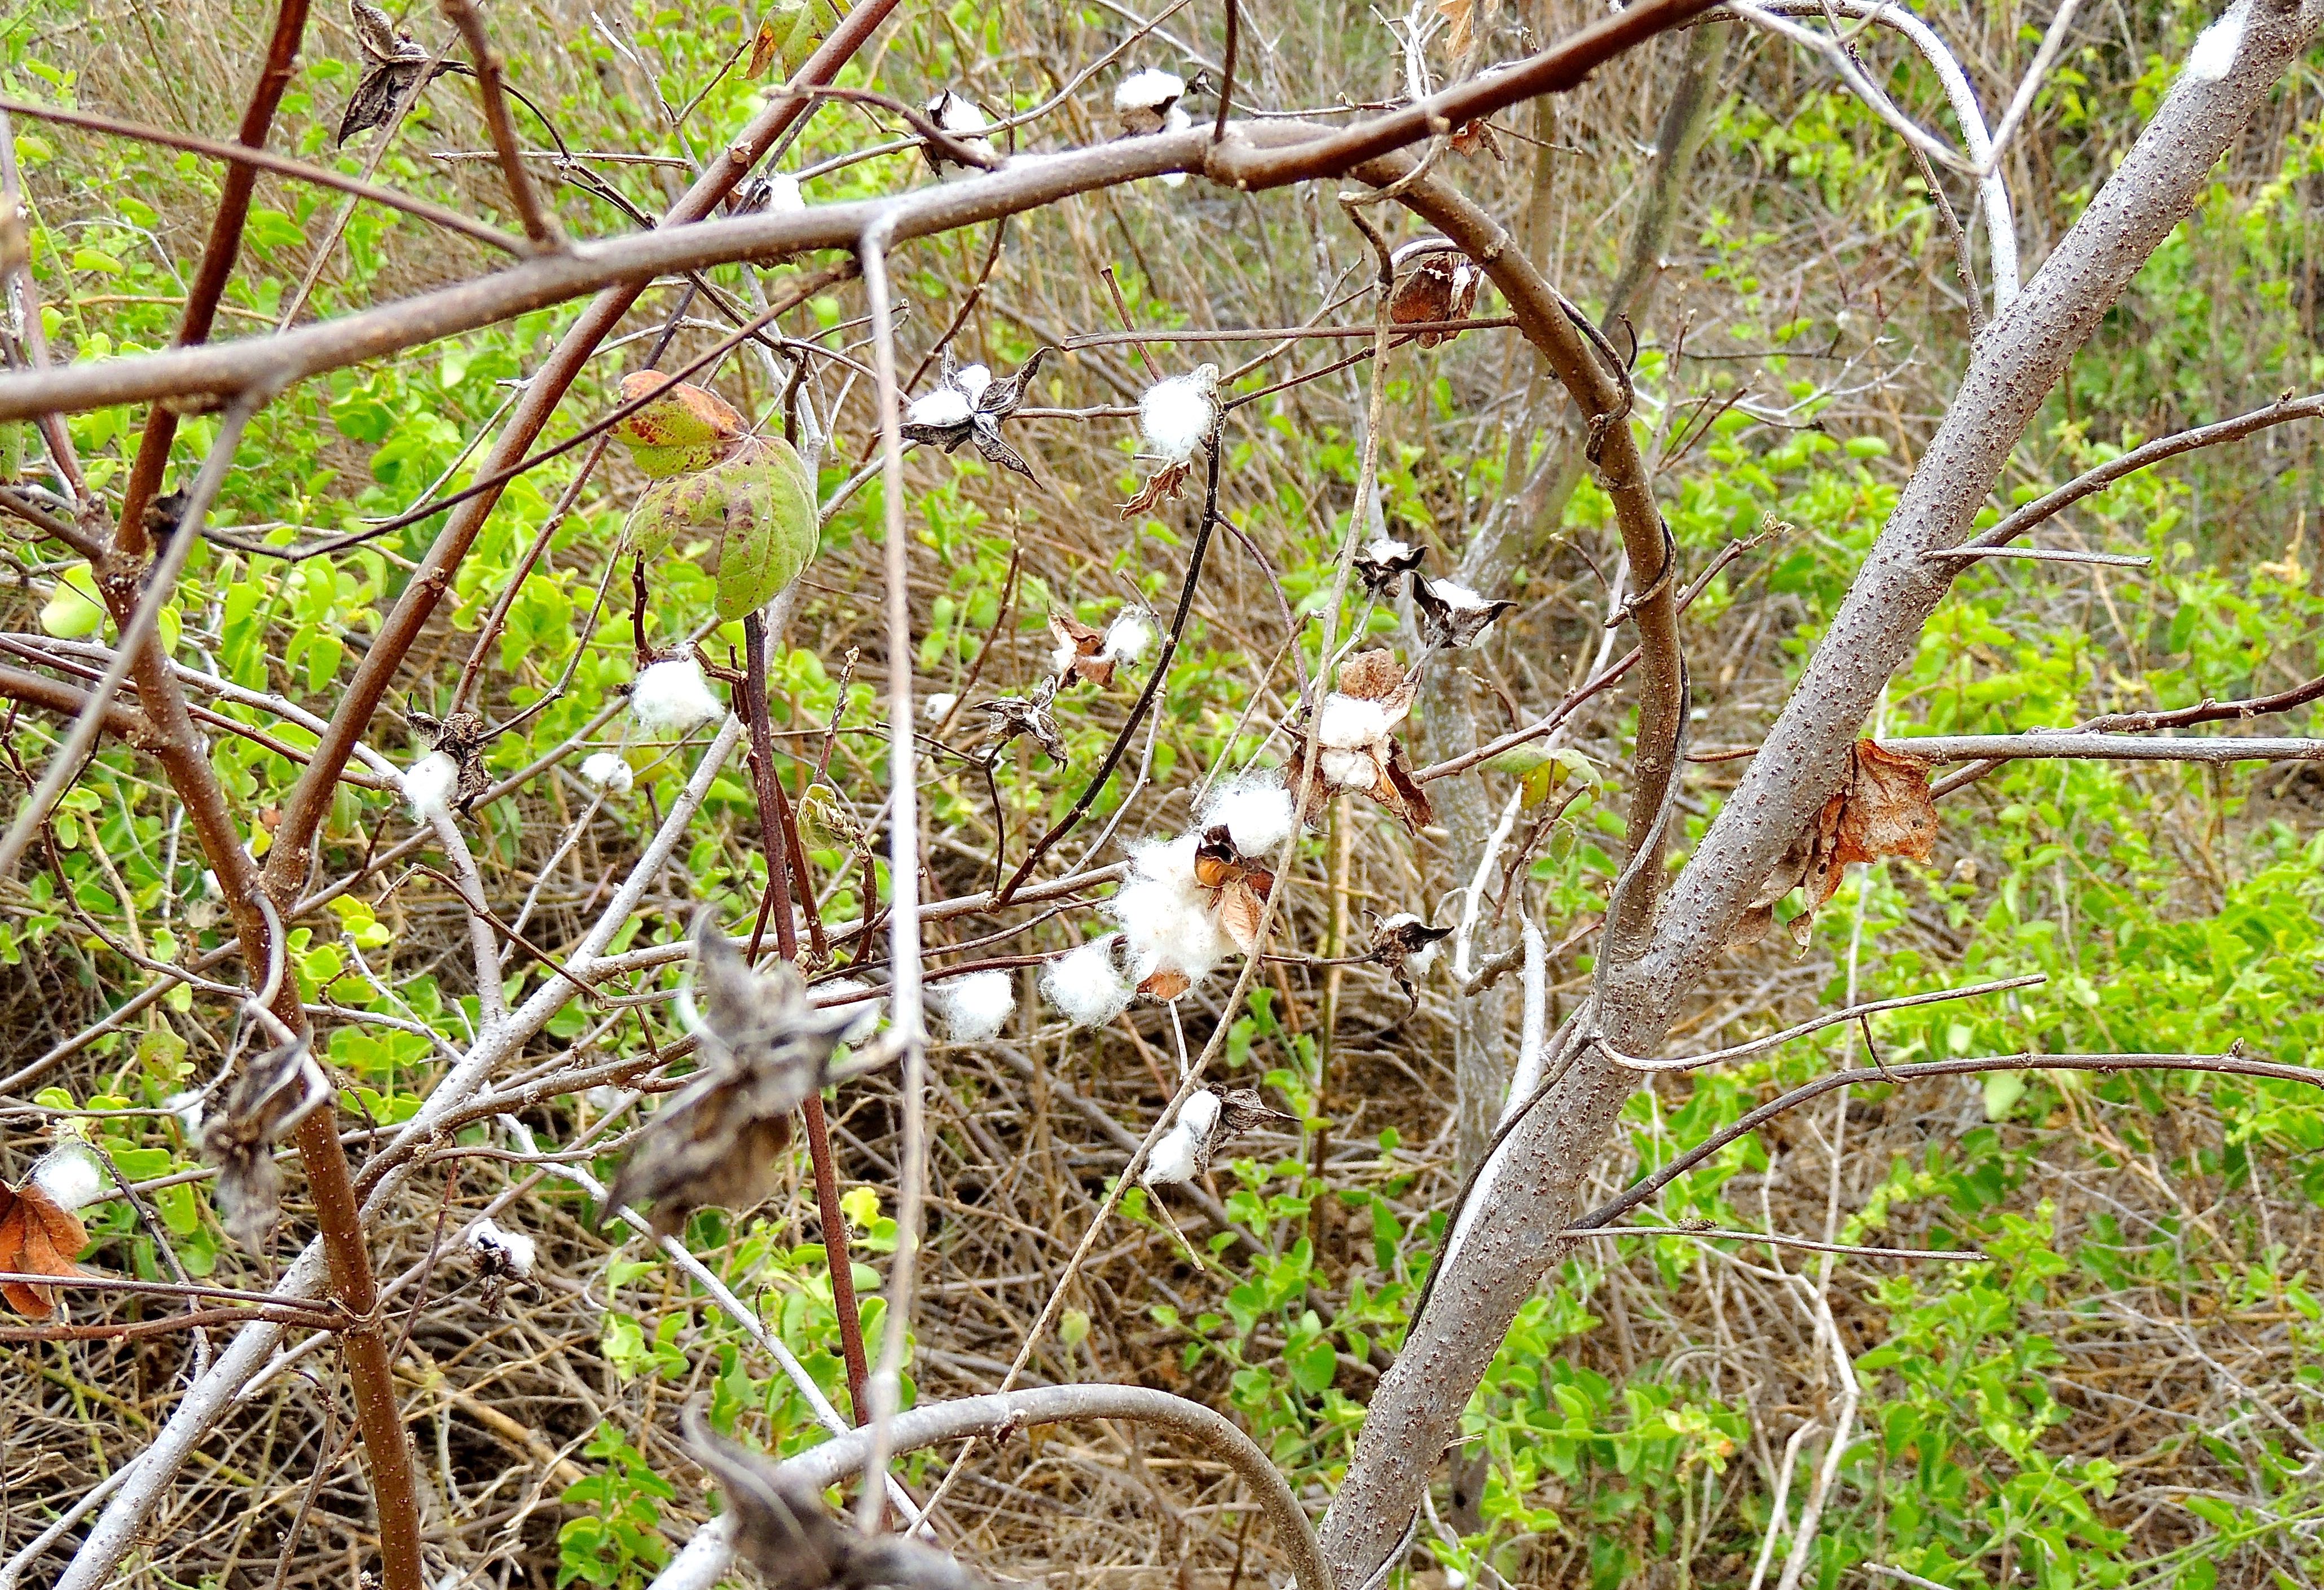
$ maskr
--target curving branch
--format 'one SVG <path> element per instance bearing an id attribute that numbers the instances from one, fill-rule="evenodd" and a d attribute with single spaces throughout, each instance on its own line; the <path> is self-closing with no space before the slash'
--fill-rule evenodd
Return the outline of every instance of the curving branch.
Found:
<path id="1" fill-rule="evenodd" d="M 1190 1437 L 1233 1469 L 1246 1482 L 1288 1553 L 1298 1590 L 1337 1590 L 1312 1525 L 1283 1475 L 1250 1438 L 1228 1420 L 1203 1404 L 1151 1388 L 1082 1383 L 983 1395 L 915 1408 L 894 1418 L 890 1438 L 896 1454 L 974 1436 L 998 1443 L 1032 1426 L 1087 1419 L 1120 1419 L 1157 1425 Z M 705 1590 L 723 1577 L 733 1557 L 727 1522 L 724 1518 L 706 1525 L 655 1581 L 651 1590 Z M 861 1471 L 874 1440 L 868 1429 L 840 1437 L 788 1460 L 784 1470 L 821 1490 Z"/>

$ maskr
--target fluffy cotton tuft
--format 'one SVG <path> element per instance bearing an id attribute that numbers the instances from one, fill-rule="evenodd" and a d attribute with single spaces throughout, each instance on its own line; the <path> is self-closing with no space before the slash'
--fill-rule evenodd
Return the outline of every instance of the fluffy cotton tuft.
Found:
<path id="1" fill-rule="evenodd" d="M 1219 374 L 1217 365 L 1204 363 L 1188 374 L 1166 380 L 1147 390 L 1140 400 L 1140 422 L 1147 449 L 1173 464 L 1189 462 L 1195 449 L 1211 433 L 1217 417 L 1216 390 Z"/>
<path id="2" fill-rule="evenodd" d="M 1363 556 L 1376 563 L 1388 563 L 1399 562 L 1410 557 L 1414 549 L 1412 545 L 1388 537 L 1382 537 L 1374 539 L 1365 547 Z"/>
<path id="3" fill-rule="evenodd" d="M 839 1038 L 842 1043 L 852 1045 L 860 1043 L 873 1034 L 881 1020 L 887 1013 L 887 1001 L 883 998 L 850 1003 L 840 1007 L 854 1015 L 854 1018 Z M 856 979 L 841 979 L 816 985 L 813 990 L 819 1006 L 832 1002 L 825 997 L 859 995 L 872 992 L 872 985 Z"/>
<path id="4" fill-rule="evenodd" d="M 421 822 L 433 822 L 438 815 L 448 816 L 459 778 L 459 766 L 454 756 L 438 749 L 417 760 L 401 777 L 402 791 L 415 815 Z"/>
<path id="5" fill-rule="evenodd" d="M 992 379 L 989 368 L 980 363 L 972 363 L 956 369 L 953 380 L 954 383 L 973 404 L 990 386 Z"/>
<path id="6" fill-rule="evenodd" d="M 939 693 L 927 697 L 922 705 L 922 714 L 925 720 L 931 722 L 940 722 L 949 715 L 957 704 L 959 698 L 955 693 Z"/>
<path id="7" fill-rule="evenodd" d="M 944 427 L 965 424 L 973 414 L 973 401 L 969 395 L 954 387 L 940 386 L 911 400 L 907 409 L 905 421 L 911 425 Z"/>
<path id="8" fill-rule="evenodd" d="M 1272 853 L 1292 832 L 1295 822 L 1291 791 L 1277 777 L 1258 777 L 1234 781 L 1215 793 L 1203 809 L 1198 822 L 1205 829 L 1224 823 L 1236 850 L 1242 856 L 1254 859 Z"/>
<path id="9" fill-rule="evenodd" d="M 1192 124 L 1191 116 L 1184 106 L 1173 104 L 1166 113 L 1164 131 L 1174 133 L 1185 131 Z M 1158 179 L 1166 186 L 1173 188 L 1184 186 L 1188 179 L 1188 174 L 1183 170 L 1162 173 Z"/>
<path id="10" fill-rule="evenodd" d="M 472 1255 L 494 1261 L 505 1275 L 521 1280 L 530 1276 L 537 1260 L 537 1245 L 534 1238 L 522 1231 L 504 1229 L 487 1217 L 472 1223 L 465 1234 L 464 1241 Z"/>
<path id="11" fill-rule="evenodd" d="M 1121 924 L 1133 974 L 1140 982 L 1158 972 L 1176 972 L 1194 983 L 1207 976 L 1233 949 L 1232 943 L 1219 927 L 1206 891 L 1198 884 L 1193 865 L 1200 836 L 1191 833 L 1145 846 L 1132 855 L 1132 878 L 1107 904 L 1108 912 Z"/>
<path id="12" fill-rule="evenodd" d="M 788 173 L 775 173 L 769 178 L 766 184 L 767 207 L 770 212 L 783 213 L 802 211 L 807 207 L 798 178 Z"/>
<path id="13" fill-rule="evenodd" d="M 1172 1126 L 1157 1144 L 1139 1179 L 1149 1187 L 1181 1184 L 1192 1180 L 1201 1163 L 1204 1149 L 1216 1124 L 1220 1111 L 1219 1095 L 1203 1089 L 1186 1098 Z"/>
<path id="14" fill-rule="evenodd" d="M 1327 695 L 1321 710 L 1317 730 L 1317 743 L 1329 749 L 1353 749 L 1377 745 L 1389 735 L 1392 725 L 1382 703 L 1338 692 Z"/>
<path id="15" fill-rule="evenodd" d="M 1103 637 L 1103 654 L 1120 663 L 1133 666 L 1142 660 L 1157 639 L 1157 632 L 1151 615 L 1142 607 L 1126 607 L 1111 620 Z"/>
<path id="16" fill-rule="evenodd" d="M 1119 936 L 1109 935 L 1086 943 L 1046 965 L 1041 980 L 1042 994 L 1077 1028 L 1104 1025 L 1127 1008 L 1135 990 L 1118 974 L 1112 955 Z"/>
<path id="17" fill-rule="evenodd" d="M 688 657 L 652 664 L 639 676 L 632 689 L 632 708 L 641 726 L 654 735 L 683 734 L 724 715 L 727 708 L 711 693 L 698 664 Z"/>
<path id="18" fill-rule="evenodd" d="M 991 970 L 935 984 L 930 989 L 932 1001 L 944 1022 L 947 1035 L 954 1042 L 975 1043 L 990 1041 L 1000 1033 L 1016 1006 L 1015 979 L 1004 970 Z"/>
<path id="19" fill-rule="evenodd" d="M 31 1179 L 51 1200 L 65 1210 L 76 1210 L 105 1197 L 108 1179 L 94 1150 L 82 1142 L 66 1142 L 44 1155 L 34 1166 Z"/>
<path id="20" fill-rule="evenodd" d="M 1114 107 L 1119 112 L 1157 109 L 1174 104 L 1185 92 L 1184 80 L 1176 75 L 1157 68 L 1146 68 L 1121 80 L 1114 93 Z"/>
<path id="21" fill-rule="evenodd" d="M 1435 939 L 1407 953 L 1404 963 L 1407 974 L 1414 979 L 1425 978 L 1442 952 L 1443 939 Z M 1385 934 L 1404 927 L 1419 924 L 1423 919 L 1412 913 L 1399 913 L 1384 919 L 1379 925 L 1379 933 Z"/>
<path id="22" fill-rule="evenodd" d="M 2185 69 L 2188 76 L 2201 81 L 2217 81 L 2225 78 L 2233 67 L 2245 36 L 2248 0 L 2240 0 L 2204 31 L 2190 51 Z"/>
<path id="23" fill-rule="evenodd" d="M 591 786 L 613 795 L 626 795 L 633 786 L 635 776 L 623 756 L 613 751 L 598 751 L 585 758 L 578 770 L 580 778 Z"/>

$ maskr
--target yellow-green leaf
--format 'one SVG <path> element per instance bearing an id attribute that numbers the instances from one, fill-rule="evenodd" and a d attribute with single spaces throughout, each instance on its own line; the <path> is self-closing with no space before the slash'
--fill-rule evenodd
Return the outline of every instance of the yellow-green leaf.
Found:
<path id="1" fill-rule="evenodd" d="M 655 485 L 641 500 L 630 521 L 631 542 L 641 557 L 657 558 L 683 533 L 699 534 L 709 541 L 707 565 L 715 581 L 715 611 L 722 619 L 736 620 L 756 610 L 797 578 L 816 549 L 818 529 L 815 486 L 797 452 L 779 438 L 758 438 L 747 441 L 721 464 Z"/>
<path id="2" fill-rule="evenodd" d="M 685 382 L 672 382 L 663 372 L 641 370 L 625 377 L 621 387 L 624 404 L 658 392 L 659 396 L 617 423 L 610 434 L 630 450 L 633 461 L 649 475 L 660 478 L 703 469 L 723 459 L 746 430 L 742 416 L 714 393 Z"/>
<path id="3" fill-rule="evenodd" d="M 85 562 L 66 569 L 39 618 L 43 631 L 60 639 L 81 639 L 97 631 L 106 614 L 97 598 L 90 568 Z"/>

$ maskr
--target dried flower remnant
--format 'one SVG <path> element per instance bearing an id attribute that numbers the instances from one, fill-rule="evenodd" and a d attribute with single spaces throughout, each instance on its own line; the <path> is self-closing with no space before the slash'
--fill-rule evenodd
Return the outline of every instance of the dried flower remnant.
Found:
<path id="1" fill-rule="evenodd" d="M 1482 279 L 1481 273 L 1465 258 L 1431 253 L 1396 288 L 1389 301 L 1389 319 L 1394 326 L 1423 325 L 1465 319 L 1472 310 Z M 1434 347 L 1460 335 L 1452 330 L 1419 333 L 1416 339 L 1422 347 Z"/>
<path id="2" fill-rule="evenodd" d="M 1176 497 L 1190 473 L 1194 453 L 1212 437 L 1221 416 L 1217 391 L 1221 372 L 1216 364 L 1205 363 L 1185 375 L 1169 378 L 1149 387 L 1140 399 L 1139 416 L 1144 451 L 1163 462 L 1136 495 L 1119 510 L 1126 519 Z"/>
<path id="3" fill-rule="evenodd" d="M 1352 559 L 1352 565 L 1369 593 L 1375 598 L 1391 596 L 1397 582 L 1408 574 L 1416 573 L 1427 555 L 1428 547 L 1382 536 L 1371 541 Z"/>
<path id="4" fill-rule="evenodd" d="M 1425 979 L 1441 952 L 1441 942 L 1454 930 L 1430 926 L 1415 914 L 1400 913 L 1383 919 L 1375 929 L 1368 957 L 1386 968 L 1414 1009 L 1418 1007 L 1417 993 L 1412 979 Z"/>
<path id="5" fill-rule="evenodd" d="M 254 1254 L 263 1253 L 279 1214 L 281 1174 L 272 1155 L 272 1145 L 314 1110 L 330 1102 L 331 1086 L 314 1060 L 308 1038 L 302 1036 L 248 1059 L 228 1091 L 223 1108 L 206 1122 L 201 1139 L 204 1155 L 217 1168 L 216 1198 L 223 1222 L 238 1243 Z"/>
<path id="6" fill-rule="evenodd" d="M 994 148 L 989 137 L 982 136 L 991 124 L 980 105 L 948 87 L 929 99 L 923 107 L 929 119 L 969 150 L 990 159 L 994 157 Z M 933 143 L 923 145 L 923 153 L 931 170 L 941 179 L 967 175 L 976 170 L 941 152 Z"/>
<path id="7" fill-rule="evenodd" d="M 1494 621 L 1517 604 L 1510 599 L 1488 599 L 1468 587 L 1449 580 L 1435 580 L 1423 577 L 1414 579 L 1413 589 L 1422 637 L 1433 650 L 1476 646 Z"/>
<path id="8" fill-rule="evenodd" d="M 724 717 L 727 709 L 710 690 L 698 662 L 689 656 L 656 661 L 639 675 L 632 688 L 631 707 L 641 727 L 654 737 L 682 736 L 707 722 Z"/>
<path id="9" fill-rule="evenodd" d="M 508 1291 L 521 1289 L 532 1293 L 539 1291 L 530 1280 L 537 1262 L 537 1243 L 528 1233 L 502 1227 L 488 1217 L 475 1221 L 464 1234 L 462 1241 L 488 1312 L 498 1318 Z"/>
<path id="10" fill-rule="evenodd" d="M 948 454 L 973 439 L 982 457 L 1038 482 L 1028 464 L 1001 437 L 1000 425 L 1020 409 L 1032 379 L 1049 350 L 1046 345 L 1036 350 L 1010 377 L 995 380 L 984 364 L 956 365 L 948 347 L 944 353 L 938 384 L 908 404 L 900 430 L 905 439 L 939 446 Z"/>
<path id="11" fill-rule="evenodd" d="M 987 714 L 988 725 L 982 757 L 987 765 L 995 765 L 1008 744 L 1021 735 L 1031 737 L 1053 763 L 1063 766 L 1068 761 L 1068 753 L 1051 711 L 1058 682 L 1049 677 L 1038 685 L 1031 695 L 998 698 L 981 703 L 978 709 Z"/>
<path id="12" fill-rule="evenodd" d="M 690 1450 L 723 1492 L 734 1523 L 734 1549 L 775 1590 L 984 1590 L 985 1583 L 945 1553 L 903 1535 L 863 1535 L 831 1516 L 815 1487 L 787 1474 L 780 1463 L 713 1432 L 702 1417 L 698 1402 L 687 1404 L 681 1421 Z"/>
<path id="13" fill-rule="evenodd" d="M 697 916 L 693 933 L 695 996 L 692 1015 L 702 1070 L 642 1130 L 608 1191 L 609 1209 L 652 1199 L 650 1221 L 658 1236 L 678 1232 L 696 1209 L 714 1205 L 740 1210 L 761 1201 L 779 1184 L 790 1134 L 789 1117 L 825 1080 L 831 1056 L 858 1014 L 852 1008 L 818 1010 L 794 967 L 779 960 L 764 971 L 753 970 L 706 911 Z"/>
<path id="14" fill-rule="evenodd" d="M 1041 980 L 1041 992 L 1075 1029 L 1105 1025 L 1127 1009 L 1137 990 L 1117 963 L 1124 947 L 1122 936 L 1116 933 L 1085 943 L 1045 966 Z"/>
<path id="15" fill-rule="evenodd" d="M 1316 726 L 1316 778 L 1304 775 L 1305 738 L 1295 733 L 1296 749 L 1287 772 L 1289 786 L 1303 792 L 1303 819 L 1312 821 L 1326 797 L 1337 791 L 1353 791 L 1372 796 L 1415 832 L 1434 822 L 1433 806 L 1415 778 L 1395 729 L 1409 712 L 1416 690 L 1416 679 L 1405 674 L 1389 650 L 1376 649 L 1355 654 L 1341 666 L 1338 689 L 1323 698 Z"/>
<path id="16" fill-rule="evenodd" d="M 486 737 L 486 724 L 479 713 L 460 710 L 439 719 L 419 711 L 407 714 L 412 725 L 429 739 L 433 753 L 414 765 L 405 777 L 405 792 L 417 814 L 428 821 L 435 806 L 446 804 L 464 816 L 491 784 L 481 751 Z M 450 789 L 438 792 L 444 777 L 440 757 L 451 764 Z"/>
<path id="17" fill-rule="evenodd" d="M 350 10 L 363 61 L 357 85 L 343 114 L 334 142 L 341 147 L 359 133 L 387 126 L 398 106 L 424 72 L 431 79 L 449 72 L 467 72 L 470 69 L 452 61 L 439 62 L 429 71 L 430 52 L 417 43 L 408 28 L 398 27 L 381 8 L 358 0 L 351 0 Z"/>
<path id="18" fill-rule="evenodd" d="M 1805 949 L 1816 913 L 1836 894 L 1848 863 L 1898 857 L 1931 864 L 1939 823 L 1928 786 L 1929 761 L 1887 749 L 1871 739 L 1860 739 L 1852 749 L 1849 779 L 1823 805 L 1812 827 L 1798 836 L 1730 933 L 1729 943 L 1738 947 L 1758 942 L 1773 923 L 1773 906 L 1797 887 L 1803 889 L 1805 909 L 1788 924 L 1797 946 Z"/>

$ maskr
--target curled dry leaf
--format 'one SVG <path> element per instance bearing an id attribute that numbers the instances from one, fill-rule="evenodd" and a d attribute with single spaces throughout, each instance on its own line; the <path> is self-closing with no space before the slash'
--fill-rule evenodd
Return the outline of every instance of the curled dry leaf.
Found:
<path id="1" fill-rule="evenodd" d="M 1757 943 L 1773 924 L 1773 905 L 1796 887 L 1803 888 L 1805 909 L 1789 925 L 1796 944 L 1804 949 L 1816 913 L 1837 893 L 1846 865 L 1896 856 L 1927 864 L 1932 860 L 1938 820 L 1929 791 L 1929 761 L 1887 749 L 1868 737 L 1852 747 L 1849 779 L 1822 806 L 1812 827 L 1796 839 L 1729 934 L 1730 946 Z"/>
<path id="2" fill-rule="evenodd" d="M 1390 299 L 1389 315 L 1392 325 L 1415 325 L 1463 319 L 1472 310 L 1481 280 L 1481 273 L 1464 258 L 1443 254 L 1428 254 L 1397 289 Z M 1416 338 L 1422 347 L 1433 347 L 1457 335 L 1458 332 L 1425 332 Z"/>
<path id="3" fill-rule="evenodd" d="M 1220 928 L 1246 954 L 1259 954 L 1260 944 L 1259 928 L 1275 879 L 1268 868 L 1239 854 L 1227 825 L 1220 823 L 1205 831 L 1194 853 L 1194 868 L 1196 883 L 1210 893 L 1210 903 L 1216 913 Z"/>
<path id="4" fill-rule="evenodd" d="M 903 1590 L 985 1590 L 983 1582 L 943 1552 L 900 1535 L 862 1535 L 831 1516 L 816 1487 L 786 1473 L 779 1462 L 710 1430 L 697 1403 L 688 1403 L 681 1421 L 691 1452 L 723 1491 L 734 1521 L 734 1547 L 774 1590 L 872 1590 L 874 1585 Z"/>
<path id="5" fill-rule="evenodd" d="M 218 1171 L 215 1195 L 223 1223 L 239 1244 L 254 1254 L 263 1253 L 279 1214 L 281 1173 L 272 1155 L 272 1145 L 315 1109 L 329 1103 L 330 1085 L 313 1059 L 308 1038 L 302 1037 L 250 1058 L 230 1088 L 223 1108 L 208 1121 L 202 1134 L 203 1153 Z"/>
<path id="6" fill-rule="evenodd" d="M 1461 124 L 1450 134 L 1449 146 L 1453 152 L 1464 155 L 1474 154 L 1481 149 L 1499 162 L 1505 158 L 1489 117 L 1479 116 Z"/>
<path id="7" fill-rule="evenodd" d="M 1120 505 L 1119 513 L 1125 520 L 1150 511 L 1165 501 L 1177 499 L 1191 473 L 1191 462 L 1179 461 L 1168 464 L 1155 472 L 1130 500 Z"/>
<path id="8" fill-rule="evenodd" d="M 700 534 L 708 539 L 709 568 L 715 578 L 715 610 L 722 620 L 738 620 L 759 609 L 798 576 L 817 548 L 819 519 L 816 484 L 796 450 L 779 437 L 746 437 L 710 465 L 659 483 L 646 492 L 632 513 L 627 532 L 640 556 L 658 557 L 682 534 Z"/>
<path id="9" fill-rule="evenodd" d="M 706 910 L 697 916 L 693 932 L 696 1034 L 702 1070 L 642 1130 L 608 1191 L 609 1209 L 651 1199 L 650 1223 L 658 1236 L 672 1236 L 698 1207 L 749 1208 L 766 1198 L 779 1182 L 790 1135 L 789 1116 L 824 1083 L 832 1054 L 860 1012 L 851 1007 L 817 1010 L 796 969 L 779 960 L 762 972 L 752 969 Z"/>
<path id="10" fill-rule="evenodd" d="M 1102 689 L 1111 683 L 1116 660 L 1105 652 L 1105 633 L 1053 610 L 1047 619 L 1050 632 L 1057 643 L 1052 654 L 1052 671 L 1060 688 L 1083 679 Z"/>
<path id="11" fill-rule="evenodd" d="M 86 1230 L 77 1214 L 59 1204 L 29 1177 L 20 1188 L 0 1182 L 0 1271 L 70 1278 L 86 1273 L 73 1260 L 88 1244 Z M 57 1305 L 57 1290 L 23 1282 L 0 1282 L 0 1295 L 18 1312 L 34 1320 L 48 1319 Z"/>
<path id="12" fill-rule="evenodd" d="M 357 133 L 388 125 L 401 100 L 423 72 L 433 78 L 449 72 L 467 72 L 470 69 L 451 61 L 439 62 L 429 73 L 429 52 L 415 41 L 408 29 L 397 27 L 383 10 L 362 0 L 351 0 L 350 10 L 363 60 L 357 85 L 345 110 L 335 140 L 341 146 Z"/>
<path id="13" fill-rule="evenodd" d="M 610 435 L 628 450 L 632 460 L 646 474 L 659 479 L 703 469 L 721 460 L 744 437 L 747 427 L 742 415 L 713 392 L 649 369 L 624 376 L 621 389 L 623 404 L 659 394 L 613 426 Z"/>
<path id="14" fill-rule="evenodd" d="M 1457 58 L 1468 50 L 1474 37 L 1478 0 L 1437 0 L 1436 10 L 1448 24 L 1447 51 Z"/>

